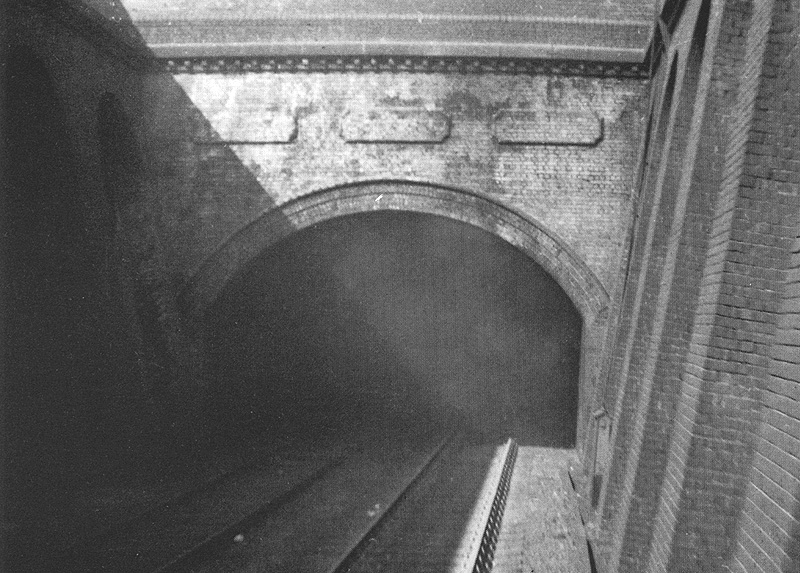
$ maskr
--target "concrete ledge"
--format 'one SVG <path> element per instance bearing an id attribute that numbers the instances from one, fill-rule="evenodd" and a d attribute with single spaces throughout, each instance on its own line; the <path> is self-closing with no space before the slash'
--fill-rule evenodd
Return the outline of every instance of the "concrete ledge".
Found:
<path id="1" fill-rule="evenodd" d="M 160 58 L 244 57 L 263 56 L 331 56 L 374 55 L 490 58 L 553 59 L 641 63 L 644 59 L 652 28 L 650 22 L 541 18 L 460 17 L 453 15 L 421 19 L 408 15 L 345 16 L 228 20 L 192 20 L 186 19 L 140 20 L 135 23 L 151 50 Z"/>

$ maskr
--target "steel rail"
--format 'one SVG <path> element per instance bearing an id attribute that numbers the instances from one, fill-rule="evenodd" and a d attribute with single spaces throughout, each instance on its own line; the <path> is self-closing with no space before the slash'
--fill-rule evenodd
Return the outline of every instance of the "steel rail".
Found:
<path id="1" fill-rule="evenodd" d="M 413 477 L 402 491 L 385 509 L 359 541 L 344 552 L 342 557 L 336 566 L 330 569 L 328 573 L 347 573 L 352 565 L 361 557 L 371 540 L 402 503 L 427 471 L 431 469 L 440 458 L 443 451 L 448 447 L 458 443 L 464 436 L 460 433 L 455 433 L 448 436 L 438 444 L 433 452 L 419 468 Z"/>

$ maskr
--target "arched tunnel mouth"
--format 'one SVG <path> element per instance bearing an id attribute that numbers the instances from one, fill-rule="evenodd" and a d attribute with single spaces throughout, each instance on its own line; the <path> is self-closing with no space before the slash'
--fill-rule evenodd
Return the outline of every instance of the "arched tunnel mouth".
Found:
<path id="1" fill-rule="evenodd" d="M 575 445 L 582 317 L 556 281 L 531 258 L 496 235 L 450 218 L 416 212 L 378 211 L 333 218 L 292 234 L 265 250 L 228 284 L 206 315 L 207 373 L 210 386 L 207 412 L 211 434 L 221 439 L 253 433 L 313 437 L 354 430 L 401 432 L 408 428 L 463 429 L 484 436 L 514 436 L 520 444 L 567 448 Z"/>

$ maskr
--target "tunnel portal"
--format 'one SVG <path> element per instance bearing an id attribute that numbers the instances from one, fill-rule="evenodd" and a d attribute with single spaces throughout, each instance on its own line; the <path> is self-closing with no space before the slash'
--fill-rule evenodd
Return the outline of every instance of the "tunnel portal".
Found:
<path id="1" fill-rule="evenodd" d="M 523 444 L 571 448 L 575 443 L 581 327 L 581 317 L 560 286 L 533 260 L 500 238 L 473 226 L 436 215 L 404 212 L 372 212 L 336 218 L 295 233 L 264 251 L 226 288 L 206 317 L 211 387 L 208 407 L 214 435 L 227 435 L 250 431 L 322 433 L 369 425 L 399 428 L 404 424 L 464 425 L 470 430 L 486 435 L 513 435 Z"/>

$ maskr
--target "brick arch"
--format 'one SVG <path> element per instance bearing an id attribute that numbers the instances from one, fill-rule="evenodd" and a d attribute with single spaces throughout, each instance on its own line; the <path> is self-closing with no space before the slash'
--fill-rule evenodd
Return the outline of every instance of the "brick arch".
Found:
<path id="1" fill-rule="evenodd" d="M 335 187 L 306 195 L 268 211 L 229 237 L 216 252 L 204 261 L 188 281 L 180 296 L 181 307 L 190 319 L 201 319 L 229 281 L 245 268 L 246 264 L 267 248 L 295 232 L 332 218 L 372 211 L 409 211 L 437 215 L 464 222 L 501 237 L 540 264 L 561 286 L 578 310 L 587 326 L 604 316 L 609 297 L 600 281 L 582 260 L 558 237 L 538 223 L 481 195 L 443 186 L 402 181 L 374 181 Z"/>

